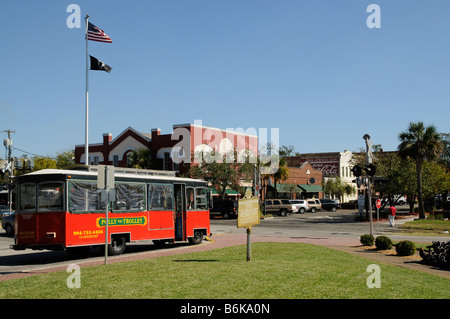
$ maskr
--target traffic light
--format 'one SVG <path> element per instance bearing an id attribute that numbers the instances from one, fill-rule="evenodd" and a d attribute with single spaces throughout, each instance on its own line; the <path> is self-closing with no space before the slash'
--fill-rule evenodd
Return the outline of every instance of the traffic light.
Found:
<path id="1" fill-rule="evenodd" d="M 360 188 L 362 184 L 362 178 L 360 177 L 356 177 L 356 179 L 352 180 L 352 183 L 356 183 L 357 184 L 357 188 Z"/>
<path id="2" fill-rule="evenodd" d="M 362 174 L 362 170 L 360 166 L 359 165 L 355 165 L 351 170 L 354 176 L 357 177 L 361 176 Z"/>
<path id="3" fill-rule="evenodd" d="M 373 164 L 369 164 L 367 165 L 366 165 L 364 169 L 368 175 L 372 177 L 373 176 L 375 175 L 376 171 L 376 169 L 374 165 Z"/>
<path id="4" fill-rule="evenodd" d="M 375 176 L 376 170 L 375 166 L 372 164 L 366 164 L 368 165 L 364 165 L 364 170 L 367 174 L 367 175 L 372 177 Z M 354 176 L 356 177 L 360 177 L 362 174 L 362 170 L 361 166 L 357 165 L 355 165 L 351 170 Z"/>

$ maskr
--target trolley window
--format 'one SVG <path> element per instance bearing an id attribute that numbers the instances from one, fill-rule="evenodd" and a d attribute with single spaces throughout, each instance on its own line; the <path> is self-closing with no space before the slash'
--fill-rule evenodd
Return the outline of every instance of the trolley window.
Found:
<path id="1" fill-rule="evenodd" d="M 172 184 L 167 184 L 149 183 L 149 206 L 150 210 L 173 210 L 173 188 Z"/>
<path id="2" fill-rule="evenodd" d="M 116 196 L 116 200 L 114 204 L 114 211 L 144 211 L 146 203 L 145 202 L 145 184 L 120 184 L 116 183 L 115 186 Z"/>
<path id="3" fill-rule="evenodd" d="M 42 212 L 43 211 L 59 211 L 64 209 L 64 184 L 61 182 L 46 182 L 38 185 L 38 211 Z"/>
<path id="4" fill-rule="evenodd" d="M 208 208 L 208 189 L 203 187 L 186 187 L 186 194 L 187 210 L 207 210 Z"/>
<path id="5" fill-rule="evenodd" d="M 207 198 L 208 192 L 206 188 L 196 188 L 196 209 L 199 210 L 204 210 L 208 209 L 208 196 Z"/>
<path id="6" fill-rule="evenodd" d="M 104 211 L 105 207 L 105 203 L 101 199 L 101 190 L 97 188 L 97 184 L 90 182 L 81 182 L 70 182 L 69 185 L 70 189 L 69 204 L 69 211 L 74 212 L 83 212 Z"/>
<path id="7" fill-rule="evenodd" d="M 35 211 L 36 209 L 36 185 L 32 183 L 28 183 L 30 184 L 24 184 L 20 185 L 19 190 L 19 211 L 22 212 L 26 212 Z"/>
<path id="8" fill-rule="evenodd" d="M 186 187 L 186 204 L 187 210 L 194 210 L 196 209 L 195 204 L 195 192 L 193 187 Z"/>

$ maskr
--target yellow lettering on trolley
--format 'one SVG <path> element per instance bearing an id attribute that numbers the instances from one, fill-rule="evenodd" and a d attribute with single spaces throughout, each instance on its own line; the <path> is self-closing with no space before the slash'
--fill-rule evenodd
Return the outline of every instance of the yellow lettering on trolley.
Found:
<path id="1" fill-rule="evenodd" d="M 73 236 L 78 236 L 79 240 L 80 239 L 97 238 L 104 233 L 103 230 L 77 230 L 73 231 Z"/>
<path id="2" fill-rule="evenodd" d="M 112 218 L 108 218 L 108 226 L 143 226 L 147 225 L 147 220 L 146 216 L 141 216 L 139 217 L 124 217 Z M 105 227 L 106 223 L 106 219 L 102 217 L 100 217 L 96 219 L 96 226 L 99 228 Z"/>
<path id="3" fill-rule="evenodd" d="M 35 232 L 33 231 L 23 231 L 19 232 L 19 238 L 22 239 L 33 239 L 35 236 Z"/>

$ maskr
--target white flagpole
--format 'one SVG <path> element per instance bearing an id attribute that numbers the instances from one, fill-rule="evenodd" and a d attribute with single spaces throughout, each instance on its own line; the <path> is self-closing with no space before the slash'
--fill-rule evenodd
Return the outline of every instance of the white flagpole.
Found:
<path id="1" fill-rule="evenodd" d="M 85 165 L 89 165 L 89 156 L 88 131 L 88 123 L 89 101 L 88 97 L 89 85 L 88 77 L 89 71 L 89 65 L 88 44 L 88 20 L 89 16 L 90 15 L 86 14 L 85 22 L 85 26 L 86 34 L 85 32 L 86 44 L 86 78 L 85 111 Z"/>

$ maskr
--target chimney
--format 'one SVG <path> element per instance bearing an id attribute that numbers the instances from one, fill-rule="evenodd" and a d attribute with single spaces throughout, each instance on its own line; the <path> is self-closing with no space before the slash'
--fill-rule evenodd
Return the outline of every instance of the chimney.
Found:
<path id="1" fill-rule="evenodd" d="M 153 136 L 156 135 L 160 135 L 161 129 L 159 128 L 154 128 L 151 130 L 152 136 L 152 140 L 153 138 Z"/>
<path id="2" fill-rule="evenodd" d="M 104 133 L 103 136 L 103 145 L 109 145 L 109 144 L 112 140 L 112 134 L 110 133 Z"/>

